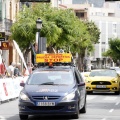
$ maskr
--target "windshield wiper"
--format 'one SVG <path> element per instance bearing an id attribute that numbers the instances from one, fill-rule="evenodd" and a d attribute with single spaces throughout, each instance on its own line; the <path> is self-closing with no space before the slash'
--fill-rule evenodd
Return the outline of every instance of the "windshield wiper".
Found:
<path id="1" fill-rule="evenodd" d="M 54 85 L 54 82 L 48 82 L 40 84 L 41 85 Z"/>

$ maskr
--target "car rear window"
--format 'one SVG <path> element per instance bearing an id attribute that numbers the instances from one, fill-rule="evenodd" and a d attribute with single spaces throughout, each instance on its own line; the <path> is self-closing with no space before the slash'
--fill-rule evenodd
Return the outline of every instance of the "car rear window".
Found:
<path id="1" fill-rule="evenodd" d="M 27 83 L 29 84 L 36 85 L 40 84 L 38 85 L 54 85 L 58 84 L 61 85 L 65 84 L 66 85 L 73 84 L 74 83 L 74 79 L 72 71 L 39 71 L 41 72 L 36 72 L 32 74 L 29 78 L 28 82 Z"/>

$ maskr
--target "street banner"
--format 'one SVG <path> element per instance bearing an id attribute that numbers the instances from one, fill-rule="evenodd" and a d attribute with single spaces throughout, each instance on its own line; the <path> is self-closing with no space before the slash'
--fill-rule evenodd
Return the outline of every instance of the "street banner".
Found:
<path id="1" fill-rule="evenodd" d="M 29 72 L 24 58 L 23 54 L 20 49 L 17 43 L 15 43 L 17 42 L 13 40 L 14 45 L 18 53 L 21 58 L 24 65 L 26 69 L 27 74 L 29 75 Z"/>

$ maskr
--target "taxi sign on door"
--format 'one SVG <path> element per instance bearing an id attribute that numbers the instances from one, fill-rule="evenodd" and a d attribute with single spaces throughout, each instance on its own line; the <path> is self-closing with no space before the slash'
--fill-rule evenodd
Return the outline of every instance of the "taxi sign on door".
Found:
<path id="1" fill-rule="evenodd" d="M 1 42 L 1 49 L 4 50 L 9 50 L 9 42 Z"/>

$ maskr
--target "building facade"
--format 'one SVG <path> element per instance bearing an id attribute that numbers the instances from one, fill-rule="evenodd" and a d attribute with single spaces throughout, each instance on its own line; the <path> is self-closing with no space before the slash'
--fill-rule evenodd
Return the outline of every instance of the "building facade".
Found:
<path id="1" fill-rule="evenodd" d="M 17 14 L 19 10 L 19 1 L 17 0 L 0 0 L 0 32 L 4 32 L 5 34 L 5 41 L 6 41 L 9 42 L 9 46 L 9 50 L 0 50 L 0 54 L 1 52 L 0 57 L 1 57 L 6 60 L 6 65 L 8 66 L 10 62 L 14 62 L 14 63 L 18 61 L 19 59 L 18 55 L 17 54 L 16 50 L 12 42 L 10 42 L 8 41 L 10 41 L 9 37 L 11 34 L 10 30 L 12 25 L 16 19 L 15 18 L 15 17 Z M 1 40 L 0 42 L 0 47 L 1 45 Z"/>
<path id="2" fill-rule="evenodd" d="M 95 49 L 93 53 L 91 53 L 91 55 L 88 59 L 92 62 L 93 62 L 95 67 L 100 68 L 102 68 L 107 66 L 111 66 L 114 65 L 110 62 L 114 62 L 108 58 L 103 57 L 102 54 L 104 52 L 107 50 L 108 50 L 109 46 L 108 44 L 109 38 L 117 37 L 120 38 L 120 11 L 120 1 L 114 2 L 106 2 L 102 1 L 102 5 L 98 7 L 95 6 L 95 3 L 98 1 L 91 0 L 91 3 L 87 2 L 84 4 L 79 4 L 79 2 L 72 0 L 74 1 L 71 1 L 72 4 L 68 3 L 69 4 L 62 4 L 66 2 L 61 2 L 63 3 L 58 5 L 60 6 L 58 7 L 67 9 L 68 8 L 72 8 L 75 12 L 76 16 L 78 16 L 78 18 L 85 20 L 93 21 L 98 27 L 99 28 L 101 33 L 100 35 L 99 44 L 95 44 Z M 77 3 L 75 4 L 72 3 Z M 93 1 L 95 2 L 92 2 Z"/>

